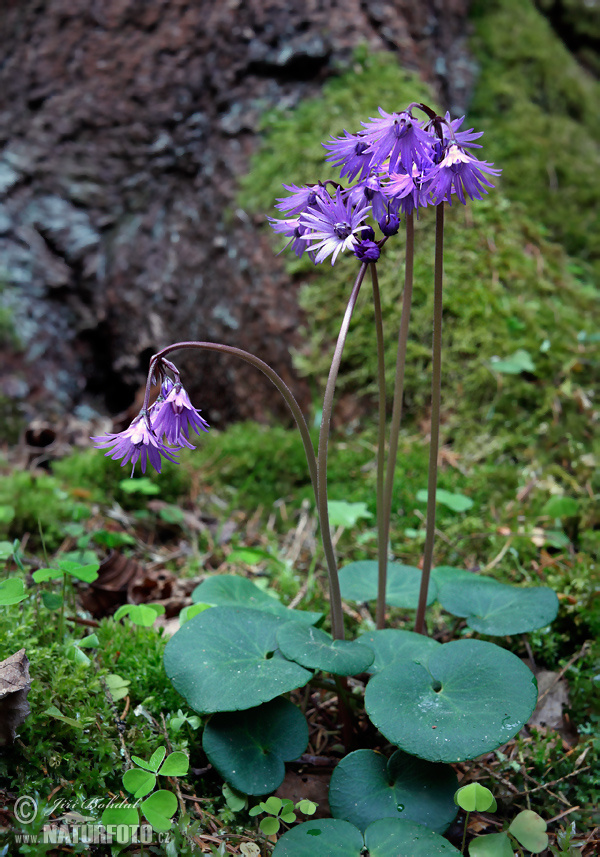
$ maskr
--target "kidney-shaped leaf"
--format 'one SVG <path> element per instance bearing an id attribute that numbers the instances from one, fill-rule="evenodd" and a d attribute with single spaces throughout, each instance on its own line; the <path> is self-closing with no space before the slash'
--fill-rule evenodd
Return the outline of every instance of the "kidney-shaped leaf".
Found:
<path id="1" fill-rule="evenodd" d="M 487 582 L 496 583 L 496 581 L 492 578 L 462 569 L 449 566 L 438 566 L 433 568 L 431 574 L 439 590 L 444 584 L 461 580 L 468 581 L 479 580 Z"/>
<path id="2" fill-rule="evenodd" d="M 123 778 L 123 783 L 126 789 L 137 798 L 143 797 L 153 790 L 156 784 L 156 775 L 146 770 L 141 770 L 137 768 L 132 768 L 125 772 Z"/>
<path id="3" fill-rule="evenodd" d="M 363 831 L 374 821 L 388 817 L 417 822 L 439 833 L 443 833 L 458 813 L 453 797 L 457 787 L 457 778 L 451 766 L 426 761 L 410 756 L 401 751 L 396 751 L 388 761 L 382 754 L 363 748 L 351 753 L 339 762 L 332 775 L 329 792 L 329 803 L 333 817 L 349 821 Z"/>
<path id="4" fill-rule="evenodd" d="M 511 842 L 506 832 L 499 833 L 480 836 L 472 840 L 469 845 L 469 852 L 470 857 L 514 857 L 514 851 L 512 847 Z"/>
<path id="5" fill-rule="evenodd" d="M 224 607 L 214 607 L 194 617 L 183 625 L 166 644 L 164 656 L 165 671 L 177 690 L 195 711 L 202 713 L 248 709 L 259 705 L 283 693 L 305 685 L 312 674 L 300 666 L 281 657 L 272 657 L 276 647 L 276 631 L 286 621 L 278 616 L 253 609 Z"/>
<path id="6" fill-rule="evenodd" d="M 448 857 L 456 857 L 461 854 L 457 849 L 441 836 L 418 823 L 390 818 L 386 818 L 373 822 L 364 833 L 365 845 L 368 850 L 369 857 L 407 857 Z"/>
<path id="7" fill-rule="evenodd" d="M 349 564 L 340 569 L 339 578 L 342 597 L 347 600 L 358 602 L 374 601 L 377 597 L 378 583 L 378 561 L 366 560 L 360 560 Z M 395 563 L 388 563 L 387 572 L 386 603 L 392 606 L 415 609 L 418 603 L 421 578 L 421 572 L 418 568 Z M 432 603 L 436 596 L 437 589 L 435 584 L 432 580 L 429 585 L 427 605 Z"/>
<path id="8" fill-rule="evenodd" d="M 555 619 L 558 611 L 558 599 L 556 593 L 547 587 L 520 588 L 493 581 L 479 579 L 469 580 L 463 579 L 443 584 L 438 593 L 438 600 L 447 611 L 457 616 L 465 617 L 468 626 L 479 633 L 500 636 L 530 632 L 547 625 Z"/>
<path id="9" fill-rule="evenodd" d="M 203 734 L 203 748 L 210 762 L 232 787 L 245 794 L 260 795 L 276 790 L 285 776 L 284 762 L 298 757 L 305 751 L 308 741 L 308 727 L 305 717 L 295 705 L 283 698 L 277 698 L 256 708 L 250 709 L 242 715 L 228 712 L 214 715 L 205 727 Z"/>
<path id="10" fill-rule="evenodd" d="M 369 632 L 360 636 L 359 641 L 368 645 L 375 653 L 375 658 L 368 671 L 372 673 L 377 673 L 392 662 L 412 660 L 425 665 L 431 653 L 442 645 L 429 637 L 410 631 L 388 628 Z"/>
<path id="11" fill-rule="evenodd" d="M 288 658 L 308 668 L 322 670 L 338 675 L 348 676 L 364 672 L 373 662 L 374 654 L 371 648 L 358 642 L 339 640 L 333 640 L 329 634 L 317 628 L 291 621 L 282 626 L 277 633 L 277 643 L 282 653 Z"/>
<path id="12" fill-rule="evenodd" d="M 164 776 L 184 776 L 188 773 L 189 767 L 189 759 L 187 755 L 180 751 L 176 751 L 169 754 L 161 766 L 159 773 Z"/>
<path id="13" fill-rule="evenodd" d="M 0 605 L 12 605 L 20 602 L 27 597 L 23 581 L 19 578 L 8 578 L 0 582 Z"/>
<path id="14" fill-rule="evenodd" d="M 371 857 L 433 857 L 455 857 L 461 853 L 439 835 L 416 823 L 389 818 L 385 818 L 372 823 L 365 832 L 364 838 L 356 827 L 348 822 L 338 819 L 320 819 L 299 824 L 287 832 L 279 839 L 273 852 L 273 857 L 354 857 L 362 857 L 366 852 Z"/>
<path id="15" fill-rule="evenodd" d="M 208 578 L 195 588 L 191 596 L 194 603 L 198 602 L 216 606 L 253 608 L 285 618 L 286 620 L 313 624 L 319 621 L 323 614 L 309 611 L 288 609 L 280 602 L 258 587 L 247 578 L 234 575 L 215 575 Z"/>
<path id="16" fill-rule="evenodd" d="M 154 792 L 145 800 L 141 804 L 140 809 L 153 828 L 158 831 L 166 831 L 170 829 L 172 825 L 171 819 L 177 809 L 178 804 L 176 796 L 172 792 L 165 790 L 159 790 Z"/>
<path id="17" fill-rule="evenodd" d="M 545 851 L 548 846 L 548 836 L 546 832 L 547 824 L 537 813 L 531 810 L 522 810 L 513 820 L 509 827 L 509 831 L 519 842 L 522 846 L 533 853 L 538 853 Z"/>
<path id="18" fill-rule="evenodd" d="M 413 662 L 391 664 L 371 679 L 365 692 L 365 706 L 370 719 L 389 741 L 411 754 L 432 761 L 456 762 L 471 759 L 493 750 L 510 739 L 527 721 L 536 706 L 537 686 L 533 674 L 514 654 L 491 643 L 477 640 L 460 640 L 441 645 L 429 658 L 427 668 Z"/>

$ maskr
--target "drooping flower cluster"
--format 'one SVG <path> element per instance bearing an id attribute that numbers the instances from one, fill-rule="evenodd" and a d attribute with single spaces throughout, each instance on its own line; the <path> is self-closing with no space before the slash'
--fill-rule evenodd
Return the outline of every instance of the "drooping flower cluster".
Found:
<path id="1" fill-rule="evenodd" d="M 363 123 L 364 128 L 352 135 L 348 132 L 323 144 L 328 153 L 326 158 L 352 185 L 346 188 L 332 181 L 306 186 L 284 185 L 291 195 L 279 199 L 276 207 L 286 215 L 285 219 L 269 218 L 273 229 L 289 239 L 287 244 L 299 257 L 306 250 L 313 261 L 318 264 L 331 256 L 333 265 L 341 251 L 350 250 L 362 261 L 377 261 L 378 250 L 385 238 L 375 243 L 373 229 L 365 223 L 369 215 L 386 238 L 398 231 L 399 218 L 429 205 L 437 205 L 445 201 L 451 204 L 455 197 L 465 205 L 467 197 L 479 200 L 493 185 L 486 176 L 499 175 L 500 170 L 474 156 L 470 150 L 482 147 L 475 141 L 483 134 L 472 129 L 459 131 L 465 117 L 452 120 L 448 113 L 442 118 L 424 104 L 412 104 L 404 112 L 387 113 L 379 107 L 380 116 Z M 422 122 L 412 114 L 417 108 L 427 116 Z"/>
<path id="2" fill-rule="evenodd" d="M 195 449 L 189 439 L 190 430 L 197 433 L 209 431 L 209 426 L 192 404 L 187 393 L 178 378 L 174 383 L 166 376 L 162 384 L 159 396 L 147 411 L 142 410 L 127 429 L 119 433 L 112 433 L 92 438 L 97 449 L 108 448 L 105 454 L 115 460 L 123 459 L 121 467 L 131 461 L 133 475 L 136 463 L 140 460 L 141 470 L 145 474 L 148 461 L 158 473 L 161 473 L 162 457 L 177 464 L 176 453 L 183 448 Z"/>

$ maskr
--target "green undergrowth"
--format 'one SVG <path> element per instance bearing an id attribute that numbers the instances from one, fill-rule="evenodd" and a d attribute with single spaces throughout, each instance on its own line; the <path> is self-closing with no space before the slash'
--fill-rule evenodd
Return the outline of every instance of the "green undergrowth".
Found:
<path id="1" fill-rule="evenodd" d="M 587 396 L 597 382 L 598 347 L 588 347 L 595 330 L 596 291 L 577 276 L 579 269 L 559 245 L 548 240 L 547 231 L 524 205 L 504 194 L 501 181 L 498 189 L 466 209 L 458 203 L 448 210 L 445 244 L 445 283 L 443 388 L 447 439 L 464 448 L 475 438 L 478 448 L 492 442 L 499 448 L 526 449 L 535 433 L 548 448 L 561 443 L 566 433 L 585 443 L 592 437 L 579 418 L 581 393 Z M 345 129 L 357 130 L 366 116 L 375 115 L 377 103 L 394 110 L 414 100 L 432 101 L 421 81 L 398 68 L 390 55 L 363 56 L 351 71 L 326 85 L 321 98 L 302 103 L 292 112 L 266 118 L 264 142 L 242 184 L 240 203 L 256 212 L 271 213 L 284 183 L 301 184 L 336 176 L 326 165 L 318 142 Z M 300 286 L 300 301 L 306 316 L 303 344 L 296 355 L 296 366 L 323 386 L 328 372 L 331 349 L 358 265 L 353 257 L 339 259 L 334 268 L 327 264 L 318 266 L 290 254 L 285 257 L 288 272 Z M 415 287 L 405 389 L 405 415 L 411 421 L 421 417 L 429 403 L 434 227 L 431 211 L 424 211 L 416 230 Z M 375 335 L 368 282 L 364 284 L 346 343 L 338 390 L 372 396 L 376 371 Z M 403 241 L 399 235 L 388 242 L 378 267 L 384 316 L 388 394 L 392 391 L 397 331 L 401 312 Z M 507 377 L 493 370 L 494 359 L 508 360 L 517 352 L 528 355 L 530 370 Z M 495 137 L 491 123 L 484 142 Z M 557 408 L 561 414 L 560 425 L 555 425 Z"/>
<path id="2" fill-rule="evenodd" d="M 68 641 L 84 639 L 88 631 L 71 624 L 64 639 L 60 639 L 55 613 L 44 606 L 40 598 L 34 596 L 22 605 L 0 608 L 0 637 L 6 650 L 12 652 L 25 648 L 32 678 L 28 700 L 32 712 L 19 729 L 19 741 L 0 756 L 0 779 L 24 794 L 48 794 L 56 783 L 61 783 L 61 797 L 70 802 L 82 788 L 87 796 L 105 796 L 110 792 L 118 792 L 124 763 L 120 733 L 120 714 L 126 705 L 123 701 L 113 702 L 107 691 L 106 676 L 114 673 L 127 681 L 132 709 L 143 708 L 128 718 L 121 732 L 127 752 L 147 756 L 160 736 L 161 712 L 167 718 L 181 707 L 182 700 L 163 676 L 162 655 L 166 641 L 155 630 L 104 620 L 96 631 L 99 644 L 97 649 L 86 649 L 91 662 L 87 665 L 75 663 L 67 651 Z"/>

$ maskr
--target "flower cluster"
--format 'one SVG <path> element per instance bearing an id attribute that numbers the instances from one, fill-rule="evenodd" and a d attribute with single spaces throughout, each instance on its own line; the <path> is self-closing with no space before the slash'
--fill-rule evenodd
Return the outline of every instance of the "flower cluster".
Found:
<path id="1" fill-rule="evenodd" d="M 501 171 L 474 156 L 470 150 L 482 147 L 475 141 L 483 134 L 472 129 L 459 131 L 465 117 L 452 120 L 449 114 L 438 116 L 424 104 L 412 104 L 404 112 L 388 113 L 379 108 L 380 116 L 363 123 L 364 128 L 352 135 L 348 132 L 323 144 L 328 153 L 326 158 L 352 185 L 346 189 L 333 181 L 306 186 L 284 185 L 291 195 L 279 199 L 276 207 L 286 215 L 285 219 L 269 218 L 273 229 L 289 239 L 287 243 L 299 257 L 306 250 L 313 261 L 318 264 L 331 255 L 333 264 L 341 251 L 350 250 L 362 261 L 377 261 L 381 244 L 375 242 L 373 229 L 364 223 L 370 215 L 385 237 L 397 232 L 400 217 L 426 206 L 452 202 L 455 196 L 464 205 L 467 197 L 478 199 L 493 185 L 485 175 L 498 175 Z M 413 114 L 415 108 L 423 111 L 427 118 L 420 122 Z"/>
<path id="2" fill-rule="evenodd" d="M 142 473 L 145 473 L 148 460 L 159 474 L 163 457 L 177 464 L 176 453 L 184 447 L 194 449 L 189 439 L 190 429 L 195 432 L 208 431 L 209 426 L 192 405 L 188 395 L 179 380 L 174 383 L 166 377 L 162 384 L 160 394 L 152 406 L 146 411 L 142 410 L 127 429 L 119 433 L 110 433 L 100 437 L 92 438 L 97 448 L 109 448 L 105 454 L 115 460 L 123 459 L 121 467 L 131 461 L 133 475 L 136 463 L 140 461 Z"/>

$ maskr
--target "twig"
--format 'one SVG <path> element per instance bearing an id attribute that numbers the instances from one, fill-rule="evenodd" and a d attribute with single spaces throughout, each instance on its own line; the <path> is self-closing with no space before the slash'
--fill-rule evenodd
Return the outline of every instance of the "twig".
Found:
<path id="1" fill-rule="evenodd" d="M 529 795 L 542 790 L 549 790 L 549 788 L 566 780 L 573 776 L 579 775 L 582 772 L 591 768 L 591 766 L 587 765 L 551 782 L 540 785 L 532 789 L 528 789 L 522 792 L 518 792 L 516 796 L 520 797 L 522 796 Z M 524 772 L 524 776 L 534 782 L 535 782 L 534 778 Z M 566 801 L 563 795 L 558 797 L 563 801 Z"/>
<path id="2" fill-rule="evenodd" d="M 488 571 L 495 567 L 502 559 L 508 550 L 513 540 L 513 536 L 511 535 L 495 558 L 486 565 L 483 570 Z"/>
<path id="3" fill-rule="evenodd" d="M 579 806 L 573 806 L 552 818 L 547 820 L 548 825 L 555 822 L 569 814 L 582 808 Z"/>

